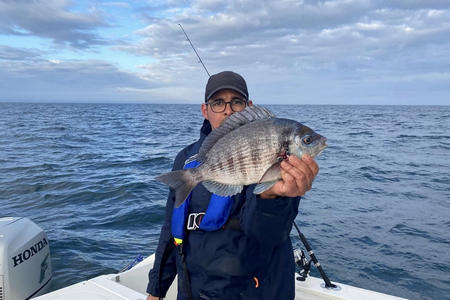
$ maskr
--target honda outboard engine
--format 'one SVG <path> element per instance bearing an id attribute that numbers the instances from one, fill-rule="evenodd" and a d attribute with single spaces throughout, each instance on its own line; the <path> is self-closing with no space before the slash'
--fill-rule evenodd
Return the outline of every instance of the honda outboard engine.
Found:
<path id="1" fill-rule="evenodd" d="M 27 218 L 7 217 L 0 217 L 0 300 L 23 300 L 46 292 L 52 275 L 49 245 L 48 239 L 46 233 L 38 226 Z"/>

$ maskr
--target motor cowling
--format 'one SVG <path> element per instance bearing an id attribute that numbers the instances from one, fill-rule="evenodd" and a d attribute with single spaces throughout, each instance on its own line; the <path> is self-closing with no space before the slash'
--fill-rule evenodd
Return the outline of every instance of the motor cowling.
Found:
<path id="1" fill-rule="evenodd" d="M 9 217 L 0 218 L 0 300 L 23 300 L 46 292 L 52 276 L 49 241 L 45 232 L 37 225 L 27 218 Z"/>

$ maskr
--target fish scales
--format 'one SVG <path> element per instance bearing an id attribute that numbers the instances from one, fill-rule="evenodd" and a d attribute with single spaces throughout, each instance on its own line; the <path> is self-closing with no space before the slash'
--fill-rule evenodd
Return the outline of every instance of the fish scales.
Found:
<path id="1" fill-rule="evenodd" d="M 279 150 L 280 144 L 276 135 L 272 146 L 259 138 L 253 139 L 246 139 L 244 145 L 247 147 L 235 147 L 234 151 L 226 153 L 225 155 L 237 158 L 237 163 L 227 166 L 227 175 L 233 175 L 233 178 L 237 180 L 242 180 L 240 174 L 248 175 L 249 173 L 253 175 L 251 178 L 245 178 L 251 181 L 260 178 L 267 167 L 273 164 Z M 230 144 L 228 149 L 233 148 Z M 240 140 L 240 145 L 244 144 Z M 213 167 L 211 171 L 216 171 Z M 248 170 L 244 174 L 243 170 Z M 268 136 L 263 134 L 259 136 Z M 261 158 L 258 160 L 254 159 L 256 158 Z M 221 182 L 224 180 L 218 180 Z"/>
<path id="2" fill-rule="evenodd" d="M 285 138 L 282 135 L 279 126 L 270 119 L 268 120 L 259 120 L 245 125 L 231 132 L 218 141 L 210 150 L 211 156 L 208 152 L 208 159 L 204 162 L 205 168 L 209 170 L 204 176 L 215 181 L 227 184 L 248 184 L 259 180 L 267 169 L 275 162 L 281 147 L 282 142 Z M 234 158 L 232 160 L 228 159 L 230 157 Z"/>

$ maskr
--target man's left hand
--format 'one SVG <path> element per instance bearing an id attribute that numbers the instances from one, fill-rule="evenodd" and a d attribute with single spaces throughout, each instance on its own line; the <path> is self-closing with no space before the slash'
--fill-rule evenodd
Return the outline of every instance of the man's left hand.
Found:
<path id="1" fill-rule="evenodd" d="M 269 189 L 260 194 L 260 197 L 266 199 L 274 198 L 279 196 L 292 197 L 302 196 L 311 189 L 313 180 L 318 173 L 319 167 L 312 157 L 308 155 L 304 155 L 300 158 L 291 154 L 287 160 L 282 161 L 280 165 L 281 167 L 281 179 Z"/>

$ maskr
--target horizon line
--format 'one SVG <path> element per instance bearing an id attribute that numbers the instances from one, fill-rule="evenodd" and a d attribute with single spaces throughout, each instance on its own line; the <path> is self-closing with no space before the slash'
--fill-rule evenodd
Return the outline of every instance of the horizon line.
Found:
<path id="1" fill-rule="evenodd" d="M 72 101 L 50 101 L 42 100 L 44 101 L 22 100 L 0 100 L 0 104 L 127 104 L 158 105 L 196 105 L 203 104 L 203 102 L 199 103 L 168 102 L 158 101 L 151 102 L 135 101 Z M 383 104 L 363 103 L 359 104 L 349 103 L 258 103 L 258 105 L 275 105 L 273 106 L 284 105 L 288 106 L 290 105 L 294 106 L 298 105 L 323 106 L 450 106 L 450 104 L 429 104 L 431 103 L 423 104 Z"/>

